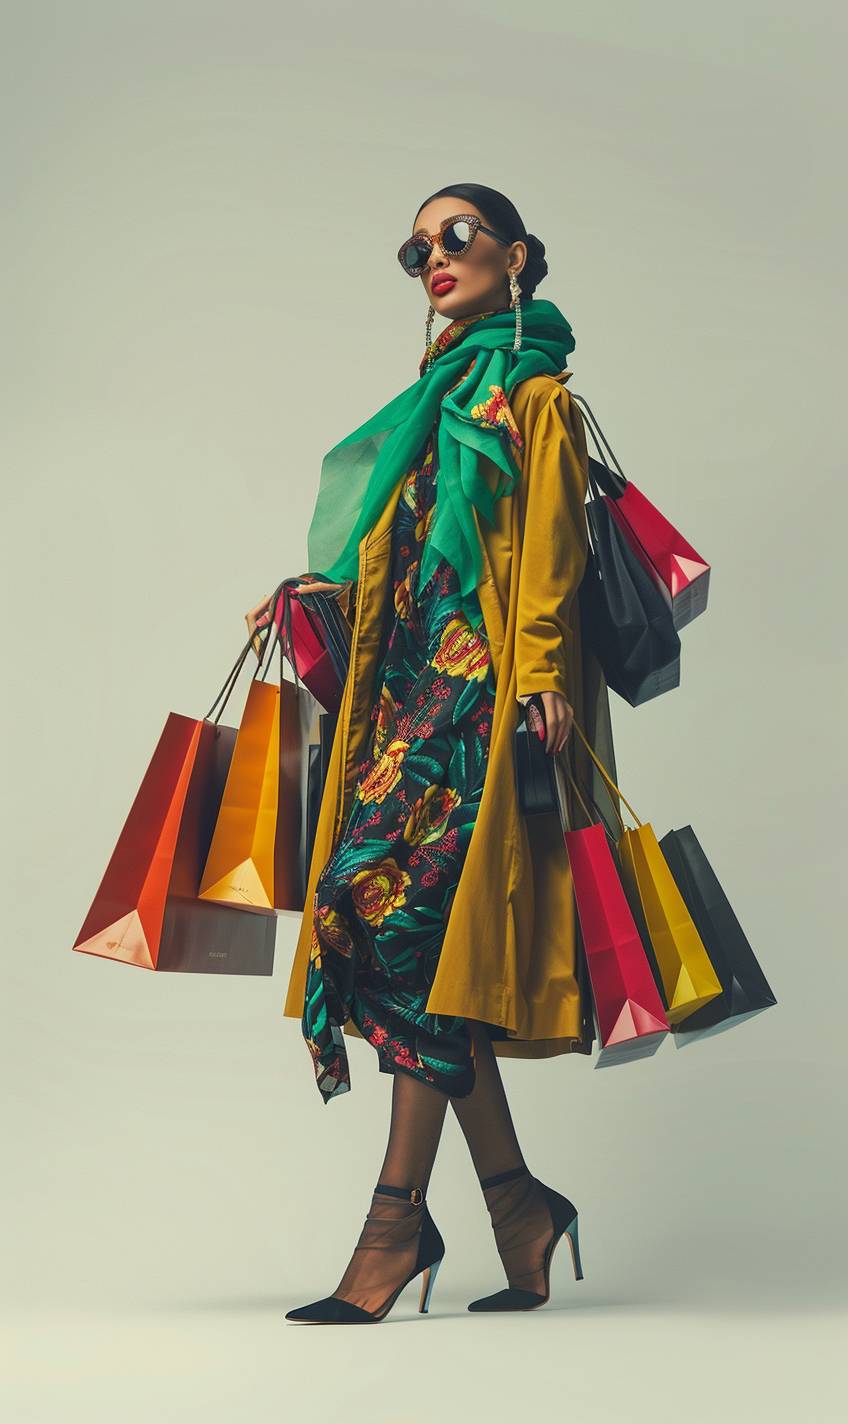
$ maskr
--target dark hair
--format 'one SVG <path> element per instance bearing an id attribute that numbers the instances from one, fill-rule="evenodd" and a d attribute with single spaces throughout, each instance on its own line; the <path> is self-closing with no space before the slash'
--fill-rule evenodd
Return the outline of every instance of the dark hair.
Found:
<path id="1" fill-rule="evenodd" d="M 420 204 L 419 212 L 433 199 L 445 196 L 454 196 L 469 201 L 480 211 L 487 225 L 511 242 L 519 240 L 527 244 L 527 259 L 517 279 L 523 297 L 532 297 L 536 287 L 548 272 L 544 243 L 532 233 L 528 233 L 516 208 L 505 195 L 490 187 L 474 184 L 457 184 L 447 186 L 432 194 Z"/>

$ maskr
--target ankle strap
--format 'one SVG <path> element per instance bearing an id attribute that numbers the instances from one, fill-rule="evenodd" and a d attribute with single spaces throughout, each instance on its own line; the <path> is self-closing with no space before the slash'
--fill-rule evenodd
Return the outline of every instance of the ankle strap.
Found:
<path id="1" fill-rule="evenodd" d="M 425 1200 L 424 1193 L 420 1187 L 401 1187 L 386 1183 L 378 1182 L 374 1190 L 381 1193 L 405 1198 L 409 1201 L 415 1204 L 421 1203 Z"/>
<path id="2" fill-rule="evenodd" d="M 529 1173 L 529 1168 L 523 1164 L 521 1165 L 501 1172 L 480 1180 L 481 1187 L 485 1188 L 490 1187 L 515 1178 L 522 1174 Z"/>

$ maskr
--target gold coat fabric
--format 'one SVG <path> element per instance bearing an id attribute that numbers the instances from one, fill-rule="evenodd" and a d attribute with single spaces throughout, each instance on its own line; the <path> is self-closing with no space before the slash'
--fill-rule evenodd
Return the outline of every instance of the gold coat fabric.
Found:
<path id="1" fill-rule="evenodd" d="M 590 1052 L 595 1032 L 578 968 L 578 926 L 569 865 L 556 813 L 523 817 L 517 799 L 512 745 L 524 694 L 549 690 L 561 691 L 610 774 L 616 779 L 606 682 L 596 659 L 582 643 L 577 595 L 587 559 L 586 515 L 587 449 L 581 414 L 566 388 L 568 370 L 555 376 L 537 375 L 518 383 L 510 393 L 510 406 L 523 440 L 522 473 L 513 493 L 495 501 L 496 525 L 479 524 L 483 570 L 478 591 L 496 677 L 496 698 L 483 794 L 445 930 L 437 969 L 426 1004 L 427 1012 L 478 1019 L 501 1027 L 506 1036 L 492 1036 L 497 1055 L 536 1058 L 574 1051 Z M 350 810 L 359 762 L 365 753 L 383 616 L 391 603 L 388 586 L 393 518 L 402 483 L 401 479 L 376 524 L 360 543 L 350 665 L 332 748 L 307 881 L 304 910 L 284 1006 L 284 1015 L 301 1019 L 312 936 L 312 904 L 316 881 L 337 844 Z M 572 732 L 566 746 L 570 766 L 606 812 L 611 798 L 581 742 Z M 587 824 L 573 798 L 568 790 L 569 824 Z M 485 459 L 493 489 L 499 471 Z M 343 1031 L 362 1038 L 351 1019 Z"/>

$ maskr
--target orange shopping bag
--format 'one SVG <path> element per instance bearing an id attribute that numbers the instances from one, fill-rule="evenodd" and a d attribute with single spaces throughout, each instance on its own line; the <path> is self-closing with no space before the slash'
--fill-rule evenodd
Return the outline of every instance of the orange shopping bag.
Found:
<path id="1" fill-rule="evenodd" d="M 274 647 L 279 641 L 279 628 L 270 633 L 248 692 L 198 893 L 200 900 L 220 902 L 261 913 L 304 909 L 304 893 L 300 851 L 301 806 L 300 730 L 296 687 L 282 676 L 283 662 L 280 648 L 280 685 L 264 681 Z M 268 660 L 260 678 L 258 674 L 269 647 Z"/>
<path id="2" fill-rule="evenodd" d="M 150 969 L 249 974 L 273 972 L 273 927 L 231 907 L 206 905 L 197 900 L 197 889 L 213 831 L 236 738 L 236 729 L 212 721 L 170 712 L 84 922 L 72 948 L 77 951 Z M 224 686 L 233 683 L 252 645 L 248 641 Z"/>

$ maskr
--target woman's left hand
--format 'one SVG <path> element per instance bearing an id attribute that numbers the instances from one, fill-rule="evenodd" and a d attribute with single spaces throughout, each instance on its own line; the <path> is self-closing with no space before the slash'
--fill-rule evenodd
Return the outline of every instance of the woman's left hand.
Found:
<path id="1" fill-rule="evenodd" d="M 572 706 L 561 693 L 554 691 L 544 691 L 540 693 L 544 709 L 547 732 L 545 750 L 549 753 L 561 751 L 570 733 L 574 715 Z M 534 715 L 532 705 L 528 712 L 531 720 Z"/>

